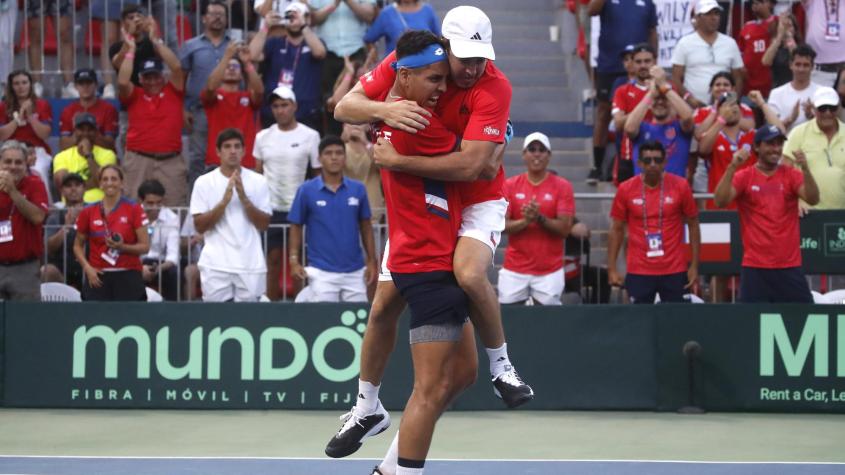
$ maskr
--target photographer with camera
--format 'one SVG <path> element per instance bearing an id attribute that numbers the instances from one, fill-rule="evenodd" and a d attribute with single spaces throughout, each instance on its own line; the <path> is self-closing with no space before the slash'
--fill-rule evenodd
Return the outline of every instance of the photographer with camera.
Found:
<path id="1" fill-rule="evenodd" d="M 106 165 L 100 169 L 99 178 L 104 195 L 103 200 L 82 210 L 77 220 L 77 231 L 73 247 L 73 251 L 85 274 L 85 280 L 82 291 L 82 300 L 111 301 L 146 301 L 146 292 L 142 275 L 141 256 L 149 251 L 148 220 L 142 206 L 121 196 L 124 179 L 123 171 L 116 165 Z"/>
<path id="2" fill-rule="evenodd" d="M 284 18 L 274 11 L 267 14 L 264 25 L 249 44 L 250 58 L 261 62 L 264 84 L 265 100 L 261 110 L 261 127 L 265 128 L 274 124 L 275 120 L 269 106 L 271 93 L 279 86 L 285 86 L 293 90 L 297 100 L 296 120 L 320 132 L 323 127 L 321 108 L 321 93 L 320 88 L 322 61 L 326 54 L 326 48 L 323 42 L 310 27 L 311 15 L 308 6 L 302 3 L 291 3 L 285 10 Z M 269 28 L 283 24 L 287 28 L 283 37 L 268 37 Z"/>

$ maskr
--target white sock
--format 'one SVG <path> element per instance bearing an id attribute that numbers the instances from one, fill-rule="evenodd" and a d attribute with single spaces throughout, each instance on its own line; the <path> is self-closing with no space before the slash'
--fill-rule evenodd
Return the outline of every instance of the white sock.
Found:
<path id="1" fill-rule="evenodd" d="M 502 347 L 494 349 L 485 348 L 489 361 L 491 377 L 495 378 L 504 373 L 511 370 L 512 368 L 507 352 L 507 344 L 503 343 Z"/>
<path id="2" fill-rule="evenodd" d="M 367 415 L 375 412 L 378 405 L 378 395 L 380 386 L 375 386 L 368 382 L 359 379 L 359 383 L 358 394 L 356 402 L 356 411 L 361 415 Z"/>
<path id="3" fill-rule="evenodd" d="M 399 466 L 396 471 L 396 475 L 422 475 L 424 468 L 411 468 L 403 467 Z"/>
<path id="4" fill-rule="evenodd" d="M 398 444 L 399 432 L 398 429 L 383 460 L 379 465 L 379 469 L 386 475 L 393 475 L 397 473 L 398 465 Z"/>

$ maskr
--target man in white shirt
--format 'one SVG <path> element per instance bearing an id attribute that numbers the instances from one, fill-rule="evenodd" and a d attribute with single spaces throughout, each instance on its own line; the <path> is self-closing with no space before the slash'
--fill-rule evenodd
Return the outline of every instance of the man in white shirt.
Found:
<path id="1" fill-rule="evenodd" d="M 233 301 L 257 301 L 266 289 L 266 267 L 259 233 L 268 228 L 271 216 L 270 193 L 266 178 L 240 165 L 244 152 L 244 138 L 237 129 L 225 129 L 217 136 L 216 145 L 221 167 L 198 178 L 195 183 L 191 198 L 190 209 L 197 232 L 203 234 L 205 242 L 198 264 L 204 301 L 212 302 Z"/>
<path id="2" fill-rule="evenodd" d="M 673 51 L 672 64 L 672 77 L 676 91 L 695 108 L 706 106 L 710 103 L 709 83 L 715 74 L 721 71 L 730 71 L 735 81 L 735 90 L 742 91 L 745 71 L 740 51 L 734 39 L 718 31 L 722 9 L 715 0 L 700 0 L 695 6 L 696 31 L 680 39 Z"/>
<path id="3" fill-rule="evenodd" d="M 792 81 L 772 90 L 767 103 L 783 122 L 787 130 L 791 130 L 796 126 L 814 118 L 812 98 L 819 85 L 811 81 L 811 75 L 813 70 L 816 54 L 808 45 L 800 45 L 792 51 L 789 65 L 793 77 Z"/>
<path id="4" fill-rule="evenodd" d="M 163 185 L 156 179 L 144 181 L 139 187 L 138 195 L 150 222 L 148 229 L 150 236 L 150 248 L 148 253 L 142 257 L 143 266 L 142 275 L 145 282 L 148 286 L 157 287 L 166 301 L 177 301 L 178 276 L 177 271 L 180 260 L 179 238 L 180 222 L 179 216 L 172 210 L 161 205 L 166 191 Z"/>
<path id="5" fill-rule="evenodd" d="M 283 225 L 288 223 L 287 217 L 298 188 L 305 180 L 308 167 L 319 172 L 320 165 L 318 149 L 320 138 L 319 133 L 306 125 L 297 122 L 295 117 L 297 106 L 295 94 L 291 89 L 285 86 L 278 86 L 270 96 L 270 107 L 276 123 L 258 133 L 255 140 L 253 155 L 256 160 L 256 171 L 266 177 L 270 190 L 270 200 L 272 208 L 271 228 L 267 231 L 267 297 L 274 301 L 280 299 L 279 277 L 282 267 L 282 259 L 286 252 L 284 248 L 285 240 Z"/>

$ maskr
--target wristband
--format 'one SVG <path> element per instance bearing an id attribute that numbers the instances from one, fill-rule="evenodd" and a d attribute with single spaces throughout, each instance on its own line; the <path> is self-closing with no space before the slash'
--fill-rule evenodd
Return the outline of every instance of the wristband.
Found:
<path id="1" fill-rule="evenodd" d="M 343 79 L 344 83 L 346 81 L 351 81 L 353 78 L 352 74 L 347 73 L 347 74 L 344 75 Z"/>
<path id="2" fill-rule="evenodd" d="M 269 31 L 269 27 L 267 22 L 266 19 L 262 27 L 261 28 L 261 32 L 263 32 L 265 33 Z"/>
<path id="3" fill-rule="evenodd" d="M 131 52 L 129 52 L 124 55 L 125 60 L 126 59 L 134 59 L 135 57 L 135 53 Z"/>
<path id="4" fill-rule="evenodd" d="M 253 64 L 249 62 L 245 68 L 245 69 L 248 73 L 252 73 L 255 72 L 255 68 Z"/>
<path id="5" fill-rule="evenodd" d="M 289 256 L 289 260 L 291 261 L 298 260 L 299 256 L 298 254 L 290 254 Z"/>
<path id="6" fill-rule="evenodd" d="M 644 101 L 646 105 L 650 105 L 653 103 L 653 99 L 650 95 L 646 95 L 643 100 L 643 103 Z"/>
<path id="7" fill-rule="evenodd" d="M 688 90 L 683 96 L 683 98 L 685 101 L 689 99 L 691 95 L 691 94 Z"/>
<path id="8" fill-rule="evenodd" d="M 716 120 L 719 124 L 724 125 L 726 124 L 726 120 L 723 116 L 719 115 Z"/>

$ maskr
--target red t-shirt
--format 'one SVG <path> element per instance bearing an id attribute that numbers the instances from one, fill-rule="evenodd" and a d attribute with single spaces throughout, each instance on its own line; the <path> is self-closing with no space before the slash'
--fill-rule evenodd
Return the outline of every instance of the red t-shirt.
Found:
<path id="1" fill-rule="evenodd" d="M 382 169 L 381 175 L 387 213 L 390 246 L 387 267 L 393 273 L 412 273 L 438 271 L 453 271 L 453 257 L 460 225 L 462 205 L 459 190 L 462 185 L 454 182 L 445 182 Z M 429 126 L 415 134 L 409 134 L 382 124 L 377 125 L 375 137 L 382 137 L 389 141 L 399 154 L 408 155 L 437 156 L 451 153 L 457 145 L 457 137 L 444 126 L 436 115 L 432 115 Z"/>
<path id="2" fill-rule="evenodd" d="M 43 226 L 31 223 L 15 206 L 8 194 L 0 191 L 0 221 L 11 221 L 13 240 L 0 243 L 0 262 L 13 263 L 41 257 L 44 249 L 43 232 Z M 25 175 L 17 185 L 17 188 L 26 199 L 47 213 L 49 206 L 49 202 L 43 181 L 35 175 Z"/>
<path id="3" fill-rule="evenodd" d="M 683 246 L 684 242 L 684 218 L 693 218 L 699 215 L 690 187 L 685 179 L 669 173 L 664 173 L 663 184 L 663 222 L 661 231 L 659 221 L 660 186 L 653 188 L 645 187 L 641 174 L 620 184 L 614 199 L 610 215 L 613 219 L 625 222 L 628 228 L 627 271 L 634 274 L 645 275 L 664 275 L 685 272 L 688 268 Z M 648 246 L 645 233 L 653 234 L 662 231 L 663 256 L 647 257 Z M 646 211 L 647 232 L 643 226 L 643 216 L 644 206 Z M 645 207 L 643 202 L 643 192 L 645 188 Z"/>
<path id="4" fill-rule="evenodd" d="M 220 165 L 220 160 L 216 152 L 216 138 L 221 131 L 227 128 L 236 128 L 243 133 L 245 141 L 245 152 L 241 162 L 243 166 L 251 169 L 255 168 L 255 160 L 252 154 L 256 131 L 255 115 L 260 107 L 260 103 L 254 103 L 251 99 L 251 93 L 247 91 L 228 92 L 222 89 L 218 89 L 215 94 L 210 94 L 204 90 L 200 96 L 206 113 L 208 124 L 208 129 L 205 165 Z"/>
<path id="5" fill-rule="evenodd" d="M 740 149 L 747 146 L 751 151 L 749 159 L 739 167 L 739 170 L 746 168 L 756 163 L 756 155 L 753 150 L 754 131 L 745 132 L 740 130 L 735 142 L 730 139 L 724 132 L 720 132 L 715 141 L 713 147 L 711 154 L 703 157 L 709 163 L 708 182 L 708 193 L 714 193 L 717 186 L 733 158 L 734 153 Z M 711 210 L 720 209 L 715 205 L 714 201 L 711 199 L 706 201 L 705 208 Z M 736 204 L 733 202 L 721 209 L 736 209 Z"/>
<path id="6" fill-rule="evenodd" d="M 753 90 L 758 90 L 767 98 L 772 86 L 771 68 L 762 64 L 762 59 L 771 41 L 770 28 L 773 22 L 777 20 L 777 15 L 772 15 L 764 21 L 756 20 L 747 22 L 740 31 L 737 41 L 747 73 L 743 94 L 747 94 Z"/>
<path id="7" fill-rule="evenodd" d="M 119 253 L 113 266 L 101 256 L 109 251 L 104 239 L 108 235 L 120 234 L 124 242 L 128 244 L 137 244 L 137 238 L 136 229 L 149 224 L 146 214 L 140 204 L 122 197 L 115 208 L 103 217 L 102 201 L 87 206 L 81 211 L 77 220 L 77 232 L 86 235 L 89 247 L 88 258 L 89 263 L 96 269 L 123 269 L 142 270 L 141 256 L 127 253 Z"/>
<path id="8" fill-rule="evenodd" d="M 44 148 L 48 153 L 52 153 L 50 148 L 45 141 L 38 137 L 31 125 L 28 123 L 23 126 L 18 126 L 14 133 L 7 139 L 20 141 L 30 146 Z M 40 122 L 48 125 L 52 125 L 52 111 L 49 102 L 43 99 L 37 99 L 35 102 L 35 112 L 38 116 Z M 2 122 L 0 125 L 4 125 L 13 120 L 11 114 L 7 114 L 6 107 L 4 102 L 0 102 L 0 119 Z"/>
<path id="9" fill-rule="evenodd" d="M 694 115 L 694 122 L 697 126 L 702 123 L 709 117 L 711 113 L 716 113 L 716 107 L 711 105 L 712 106 L 701 107 L 695 110 Z M 740 104 L 741 118 L 754 118 L 754 113 L 752 109 L 745 104 Z"/>
<path id="10" fill-rule="evenodd" d="M 533 275 L 545 275 L 556 271 L 563 266 L 564 239 L 547 231 L 538 223 L 534 222 L 518 233 L 509 234 L 504 263 L 504 268 L 514 272 Z M 572 186 L 566 179 L 550 173 L 543 181 L 535 185 L 528 180 L 527 172 L 505 180 L 504 194 L 509 203 L 506 216 L 511 219 L 519 219 L 523 218 L 522 207 L 534 200 L 539 204 L 539 213 L 548 218 L 575 215 L 575 204 Z"/>
<path id="11" fill-rule="evenodd" d="M 92 107 L 85 109 L 79 101 L 71 103 L 63 109 L 60 116 L 59 129 L 61 136 L 72 136 L 74 128 L 74 118 L 79 113 L 86 112 L 92 114 L 95 118 L 97 123 L 97 127 L 100 133 L 105 136 L 116 137 L 118 133 L 118 114 L 117 110 L 113 105 L 106 101 L 97 99 Z"/>
<path id="12" fill-rule="evenodd" d="M 781 165 L 772 176 L 767 176 L 756 167 L 747 168 L 736 173 L 733 179 L 732 184 L 737 193 L 736 200 L 739 213 L 744 254 L 742 265 L 748 267 L 777 269 L 801 266 L 800 240 L 798 210 L 798 191 L 804 181 L 802 172 L 792 167 Z"/>
<path id="13" fill-rule="evenodd" d="M 182 151 L 181 134 L 183 123 L 183 110 L 184 92 L 176 89 L 168 82 L 159 94 L 152 97 L 145 94 L 143 88 L 135 86 L 132 91 L 131 95 L 122 102 L 127 109 L 129 122 L 126 140 L 126 150 L 137 152 L 160 153 L 169 153 Z"/>
<path id="14" fill-rule="evenodd" d="M 446 92 L 441 96 L 435 109 L 446 128 L 464 140 L 487 141 L 503 144 L 509 113 L 512 91 L 509 80 L 490 60 L 487 64 L 484 74 L 472 88 L 464 89 L 457 87 L 449 78 Z M 393 51 L 373 70 L 362 76 L 360 80 L 367 96 L 371 99 L 376 99 L 391 88 L 395 79 L 395 72 L 390 65 L 397 59 Z M 500 167 L 498 174 L 493 180 L 477 180 L 461 189 L 464 206 L 502 198 L 502 189 L 505 177 L 503 167 Z"/>
<path id="15" fill-rule="evenodd" d="M 639 103 L 648 92 L 647 87 L 638 85 L 635 81 L 631 81 L 617 88 L 612 101 L 612 113 L 619 111 L 629 114 Z M 617 130 L 616 133 L 622 135 L 621 144 L 621 149 L 619 152 L 619 158 L 626 160 L 631 160 L 633 156 L 632 143 L 629 137 L 622 131 Z M 644 121 L 652 121 L 652 115 L 650 110 L 646 114 Z"/>

